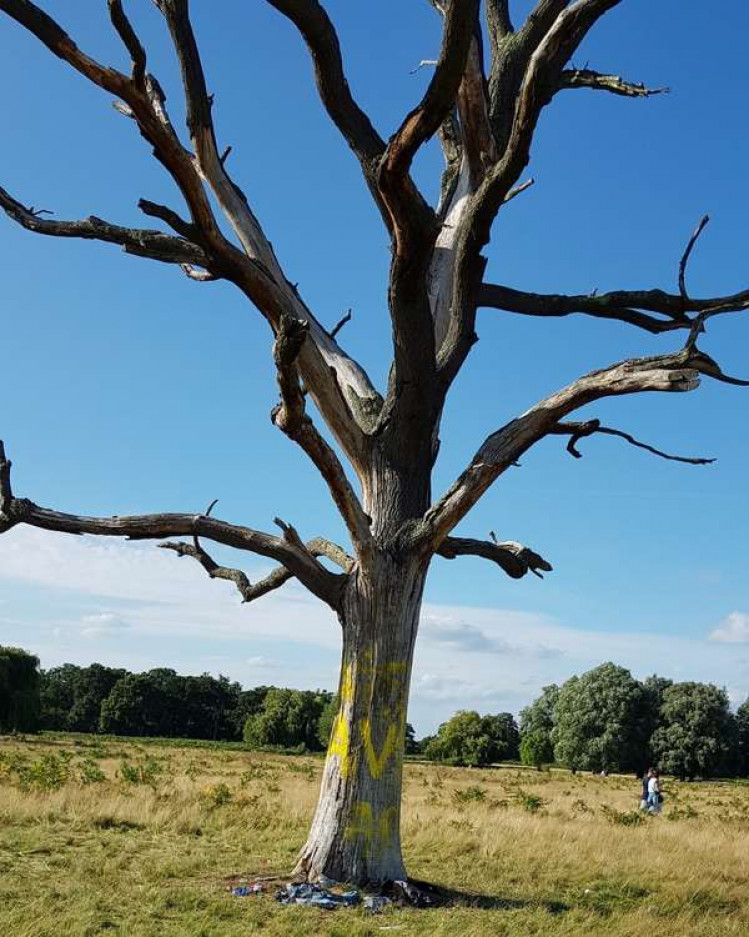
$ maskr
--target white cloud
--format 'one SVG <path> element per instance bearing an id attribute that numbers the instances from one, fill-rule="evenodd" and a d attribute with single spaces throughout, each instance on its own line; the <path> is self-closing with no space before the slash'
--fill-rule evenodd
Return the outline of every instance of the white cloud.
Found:
<path id="1" fill-rule="evenodd" d="M 268 669 L 277 669 L 279 666 L 279 662 L 271 658 L 268 658 L 260 655 L 247 658 L 245 662 L 250 668 L 255 669 L 267 670 Z"/>
<path id="2" fill-rule="evenodd" d="M 436 644 L 451 647 L 457 650 L 491 653 L 507 652 L 511 649 L 511 645 L 503 639 L 490 638 L 477 626 L 468 622 L 439 616 L 432 614 L 424 614 L 422 618 L 420 628 L 424 640 Z"/>
<path id="3" fill-rule="evenodd" d="M 39 655 L 45 668 L 67 661 L 86 665 L 94 660 L 135 670 L 167 665 L 187 674 L 215 668 L 248 687 L 263 681 L 303 688 L 336 687 L 341 629 L 329 609 L 293 582 L 256 603 L 242 605 L 233 584 L 210 580 L 196 563 L 148 544 L 66 536 L 20 527 L 0 538 L 0 588 L 5 601 L 0 619 L 0 643 L 22 644 Z M 736 654 L 736 643 L 749 641 L 749 616 L 735 612 L 714 630 L 710 641 L 667 634 L 604 630 L 584 631 L 531 611 L 425 604 L 417 647 L 409 718 L 420 734 L 430 731 L 460 708 L 490 712 L 517 711 L 537 696 L 543 684 L 562 681 L 609 659 L 621 664 L 641 678 L 655 672 L 680 680 L 700 680 L 730 686 L 732 701 L 744 700 L 749 692 L 749 655 Z M 255 579 L 269 568 L 248 556 L 247 574 Z M 262 674 L 272 670 L 272 680 Z"/>
<path id="4" fill-rule="evenodd" d="M 749 614 L 747 614 L 736 611 L 728 615 L 710 635 L 710 640 L 721 643 L 734 644 L 749 644 Z"/>
<path id="5" fill-rule="evenodd" d="M 40 587 L 62 590 L 70 602 L 104 598 L 110 613 L 117 614 L 122 606 L 134 634 L 184 639 L 193 636 L 300 640 L 336 649 L 340 642 L 340 630 L 331 611 L 293 582 L 255 604 L 243 605 L 234 584 L 210 579 L 197 563 L 146 543 L 134 543 L 90 537 L 72 537 L 19 526 L 0 539 L 0 579 L 33 585 L 36 597 Z M 265 574 L 270 566 L 257 564 L 251 555 L 245 569 L 254 580 Z"/>
<path id="6" fill-rule="evenodd" d="M 83 616 L 81 620 L 82 627 L 81 631 L 81 635 L 85 637 L 92 637 L 113 636 L 121 633 L 129 628 L 128 623 L 118 616 L 112 613 L 98 613 Z"/>

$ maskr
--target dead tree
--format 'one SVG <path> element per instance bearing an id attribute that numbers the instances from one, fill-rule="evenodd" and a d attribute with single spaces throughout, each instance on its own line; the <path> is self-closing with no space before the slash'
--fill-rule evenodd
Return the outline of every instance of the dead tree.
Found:
<path id="1" fill-rule="evenodd" d="M 484 249 L 502 206 L 520 192 L 539 116 L 563 89 L 587 88 L 640 98 L 653 92 L 616 76 L 566 67 L 583 38 L 621 0 L 540 0 L 521 27 L 512 26 L 508 0 L 486 0 L 484 21 L 479 0 L 430 0 L 444 21 L 441 50 L 423 97 L 388 140 L 381 136 L 351 94 L 334 25 L 318 0 L 266 0 L 297 27 L 308 47 L 322 104 L 358 162 L 392 244 L 388 296 L 394 349 L 388 384 L 381 392 L 308 307 L 288 277 L 243 192 L 231 177 L 213 125 L 212 102 L 185 0 L 155 0 L 171 35 L 181 71 L 187 115 L 186 140 L 170 120 L 158 79 L 149 71 L 147 54 L 120 0 L 108 0 L 110 18 L 132 62 L 128 73 L 100 63 L 81 50 L 57 22 L 28 0 L 0 0 L 0 9 L 109 97 L 138 130 L 181 193 L 190 217 L 143 198 L 139 208 L 162 227 L 135 229 L 93 217 L 68 222 L 43 216 L 0 188 L 0 203 L 10 219 L 38 234 L 109 241 L 129 253 L 175 265 L 194 281 L 230 280 L 271 326 L 280 400 L 271 415 L 276 426 L 302 449 L 324 479 L 351 538 L 350 552 L 320 538 L 305 543 L 292 525 L 277 520 L 277 535 L 218 520 L 210 511 L 125 517 L 91 517 L 60 513 L 13 494 L 9 463 L 0 449 L 0 531 L 24 524 L 53 531 L 167 541 L 161 545 L 198 561 L 210 577 L 231 580 L 247 602 L 295 578 L 336 612 L 342 628 L 341 706 L 332 733 L 317 811 L 298 862 L 298 873 L 367 883 L 405 878 L 399 831 L 404 730 L 412 662 L 425 579 L 433 557 L 482 556 L 514 578 L 552 568 L 540 555 L 518 543 L 453 537 L 451 533 L 484 494 L 524 453 L 549 434 L 565 435 L 572 456 L 582 438 L 606 432 L 640 446 L 634 437 L 593 420 L 570 420 L 579 408 L 606 397 L 652 391 L 681 392 L 697 389 L 701 376 L 740 385 L 697 345 L 708 319 L 749 307 L 749 292 L 695 300 L 685 289 L 684 271 L 700 225 L 683 256 L 678 294 L 649 289 L 582 295 L 540 295 L 484 282 Z M 433 499 L 430 483 L 445 400 L 476 339 L 477 308 L 543 317 L 577 314 L 609 319 L 652 333 L 670 332 L 683 337 L 671 353 L 620 361 L 580 377 L 491 433 L 449 489 Z M 439 206 L 429 204 L 411 177 L 411 165 L 420 147 L 438 134 L 446 160 Z M 209 541 L 274 559 L 279 568 L 262 582 L 251 583 L 242 571 L 220 567 L 204 548 Z M 345 457 L 346 466 L 307 412 L 308 394 Z M 219 210 L 234 232 L 227 237 L 217 215 Z M 340 570 L 334 573 L 319 560 L 323 556 Z"/>

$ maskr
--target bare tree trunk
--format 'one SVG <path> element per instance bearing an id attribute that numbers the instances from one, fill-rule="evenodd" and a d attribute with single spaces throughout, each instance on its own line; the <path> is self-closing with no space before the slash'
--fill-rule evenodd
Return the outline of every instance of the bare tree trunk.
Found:
<path id="1" fill-rule="evenodd" d="M 377 883 L 406 878 L 400 839 L 400 814 L 405 728 L 413 653 L 428 563 L 421 559 L 380 553 L 366 574 L 361 572 L 349 582 L 342 608 L 343 650 L 339 689 L 340 709 L 332 730 L 318 805 L 306 845 L 300 853 L 296 872 L 313 881 L 321 875 L 362 884 Z"/>

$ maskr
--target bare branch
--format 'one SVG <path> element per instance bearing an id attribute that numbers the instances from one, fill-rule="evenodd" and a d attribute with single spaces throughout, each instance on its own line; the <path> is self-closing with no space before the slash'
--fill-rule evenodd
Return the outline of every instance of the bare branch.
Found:
<path id="1" fill-rule="evenodd" d="M 438 217 L 444 222 L 451 203 L 455 187 L 458 182 L 463 154 L 463 149 L 461 132 L 456 109 L 452 111 L 444 121 L 437 133 L 445 162 L 445 167 L 441 177 L 440 198 L 437 211 Z"/>
<path id="2" fill-rule="evenodd" d="M 474 26 L 474 33 L 467 59 L 463 79 L 460 85 L 457 98 L 464 155 L 467 161 L 473 189 L 482 182 L 488 168 L 495 163 L 499 155 L 489 117 L 490 108 L 487 93 L 487 84 L 484 65 L 483 41 L 478 10 Z"/>
<path id="3" fill-rule="evenodd" d="M 475 555 L 496 563 L 510 578 L 519 579 L 530 572 L 542 579 L 542 573 L 538 571 L 550 572 L 553 568 L 545 559 L 527 547 L 514 541 L 500 542 L 492 535 L 492 541 L 486 541 L 454 537 L 445 537 L 437 551 L 438 555 L 448 559 L 453 559 L 458 556 Z"/>
<path id="4" fill-rule="evenodd" d="M 550 429 L 549 433 L 553 435 L 569 435 L 570 437 L 566 447 L 568 452 L 575 458 L 581 458 L 582 454 L 576 447 L 580 439 L 596 434 L 603 434 L 621 438 L 630 444 L 666 460 L 695 465 L 707 465 L 715 462 L 715 458 L 688 457 L 672 455 L 638 440 L 628 433 L 602 425 L 597 418 L 583 422 L 572 422 L 560 423 Z"/>
<path id="5" fill-rule="evenodd" d="M 559 294 L 539 294 L 516 290 L 502 285 L 482 284 L 478 293 L 477 305 L 525 315 L 545 317 L 560 317 L 578 313 L 600 318 L 617 320 L 636 326 L 654 334 L 681 329 L 691 329 L 696 319 L 685 316 L 685 312 L 698 312 L 713 315 L 742 311 L 749 308 L 749 289 L 729 296 L 700 299 L 683 299 L 681 295 L 667 293 L 661 290 L 635 290 L 575 295 Z M 662 320 L 639 310 L 644 310 L 666 317 Z"/>
<path id="6" fill-rule="evenodd" d="M 315 69 L 315 77 L 322 102 L 329 116 L 361 163 L 366 179 L 371 182 L 373 166 L 385 150 L 384 142 L 354 99 L 345 76 L 340 47 L 335 29 L 327 13 L 317 0 L 267 0 L 272 6 L 294 23 L 308 45 Z"/>
<path id="7" fill-rule="evenodd" d="M 369 522 L 336 454 L 319 433 L 306 412 L 304 396 L 300 387 L 297 360 L 308 334 L 309 324 L 289 317 L 283 317 L 274 345 L 274 359 L 276 366 L 281 402 L 272 412 L 272 421 L 305 451 L 325 479 L 334 501 L 346 524 L 358 555 L 368 554 L 374 546 Z"/>
<path id="8" fill-rule="evenodd" d="M 530 12 L 526 21 L 520 30 L 523 42 L 531 47 L 531 51 L 535 49 L 550 30 L 560 14 L 569 4 L 571 0 L 538 0 L 536 7 Z"/>
<path id="9" fill-rule="evenodd" d="M 299 366 L 313 398 L 337 439 L 356 465 L 360 465 L 364 446 L 362 430 L 364 406 L 358 411 L 351 406 L 361 402 L 374 408 L 382 402 L 363 369 L 343 353 L 306 307 L 295 287 L 287 279 L 264 232 L 245 198 L 228 174 L 217 145 L 212 118 L 212 105 L 190 20 L 186 0 L 160 0 L 159 5 L 167 21 L 180 64 L 187 107 L 188 123 L 200 173 L 211 187 L 225 215 L 234 229 L 251 263 L 232 261 L 233 271 L 229 276 L 262 312 L 277 333 L 281 317 L 285 315 L 309 322 L 312 341 L 306 343 L 299 360 Z M 314 7 L 323 12 L 317 3 L 303 2 L 290 5 L 308 12 Z"/>
<path id="10" fill-rule="evenodd" d="M 146 66 L 146 53 L 131 24 L 124 11 L 121 0 L 108 0 L 108 4 L 111 21 L 121 38 L 131 57 L 132 63 L 132 77 L 135 84 L 141 87 L 145 87 Z"/>
<path id="11" fill-rule="evenodd" d="M 483 55 L 483 40 L 479 12 L 477 8 L 473 28 L 473 34 L 465 64 L 464 72 L 457 93 L 457 110 L 460 120 L 458 127 L 461 144 L 461 155 L 466 158 L 472 186 L 477 186 L 483 178 L 487 166 L 497 159 L 497 151 L 489 119 L 489 105 Z M 429 0 L 444 18 L 451 5 L 439 0 Z M 439 127 L 443 128 L 450 116 L 449 112 Z M 439 66 L 439 61 L 430 63 Z"/>
<path id="12" fill-rule="evenodd" d="M 216 563 L 200 545 L 192 545 L 181 542 L 166 542 L 158 546 L 176 552 L 179 557 L 188 556 L 198 561 L 203 567 L 211 578 L 216 578 L 234 582 L 244 602 L 248 603 L 277 589 L 296 576 L 285 566 L 278 566 L 257 583 L 252 583 L 244 572 L 238 569 L 223 567 Z M 313 557 L 324 556 L 339 564 L 345 573 L 351 572 L 354 561 L 340 547 L 322 538 L 316 538 L 305 544 L 305 548 Z"/>
<path id="13" fill-rule="evenodd" d="M 528 180 L 512 188 L 505 197 L 504 204 L 512 200 L 535 184 L 535 178 L 529 178 Z"/>
<path id="14" fill-rule="evenodd" d="M 459 88 L 462 81 L 469 52 L 474 35 L 474 28 L 479 6 L 478 0 L 465 0 L 461 3 L 451 3 L 445 15 L 442 49 L 432 78 L 421 102 L 404 120 L 389 142 L 382 160 L 380 171 L 380 187 L 389 193 L 398 179 L 406 176 L 417 150 L 434 135 L 453 109 Z"/>
<path id="15" fill-rule="evenodd" d="M 198 561 L 212 579 L 220 579 L 234 582 L 244 602 L 249 602 L 256 598 L 260 597 L 278 586 L 274 585 L 264 589 L 258 589 L 259 583 L 254 587 L 244 572 L 237 569 L 219 566 L 200 545 L 192 545 L 181 542 L 167 542 L 157 545 L 161 548 L 172 550 L 180 557 L 189 556 Z M 283 579 L 278 584 L 279 586 L 293 576 L 285 567 L 281 567 Z"/>
<path id="16" fill-rule="evenodd" d="M 438 60 L 432 59 L 422 59 L 416 67 L 409 72 L 409 74 L 414 75 L 418 73 L 422 68 L 435 66 L 438 64 Z"/>
<path id="17" fill-rule="evenodd" d="M 218 228 L 205 192 L 192 162 L 191 155 L 182 147 L 163 109 L 163 94 L 152 76 L 146 76 L 145 87 L 139 86 L 134 80 L 114 69 L 103 66 L 80 50 L 73 41 L 53 19 L 28 0 L 0 0 L 0 11 L 5 12 L 34 35 L 56 55 L 99 87 L 125 102 L 137 123 L 142 134 L 154 148 L 154 154 L 168 170 L 178 185 L 189 207 L 194 220 L 206 238 L 220 251 L 229 247 Z"/>
<path id="18" fill-rule="evenodd" d="M 0 206 L 9 217 L 28 230 L 37 233 L 58 237 L 79 238 L 118 244 L 128 253 L 172 264 L 188 264 L 205 267 L 209 266 L 209 259 L 201 247 L 182 237 L 175 237 L 156 230 L 128 228 L 110 223 L 94 216 L 84 220 L 66 221 L 43 219 L 16 200 L 4 189 L 0 187 Z"/>
<path id="19" fill-rule="evenodd" d="M 199 237 L 199 233 L 194 225 L 186 221 L 176 212 L 166 206 L 144 199 L 140 199 L 138 203 L 139 209 L 148 216 L 158 218 L 168 224 L 174 230 L 183 237 L 189 240 Z"/>
<path id="20" fill-rule="evenodd" d="M 426 514 L 420 535 L 430 541 L 435 549 L 496 479 L 517 461 L 532 446 L 549 433 L 570 413 L 589 403 L 602 398 L 644 392 L 686 392 L 698 388 L 700 375 L 740 386 L 749 386 L 749 382 L 726 376 L 714 360 L 694 347 L 686 347 L 674 353 L 626 360 L 584 376 L 543 400 L 487 438 L 479 449 L 468 467 L 450 488 Z"/>
<path id="21" fill-rule="evenodd" d="M 352 310 L 348 309 L 346 313 L 337 323 L 330 332 L 330 337 L 334 338 L 338 333 L 352 318 Z"/>
<path id="22" fill-rule="evenodd" d="M 572 89 L 583 88 L 606 91 L 620 96 L 631 97 L 648 97 L 671 92 L 669 87 L 664 87 L 651 89 L 640 83 L 629 82 L 617 75 L 600 73 L 586 68 L 580 69 L 575 68 L 562 71 L 559 84 L 560 89 Z"/>
<path id="23" fill-rule="evenodd" d="M 710 220 L 709 215 L 705 214 L 702 218 L 690 238 L 680 261 L 679 268 L 679 289 L 682 300 L 685 305 L 688 300 L 688 296 L 685 279 L 687 265 L 693 249 L 702 232 Z"/>
<path id="24" fill-rule="evenodd" d="M 182 67 L 190 122 L 197 135 L 195 142 L 198 161 L 182 146 L 165 110 L 165 96 L 154 76 L 145 74 L 145 89 L 117 70 L 105 67 L 84 54 L 53 19 L 27 0 L 0 0 L 0 9 L 30 31 L 54 53 L 94 83 L 123 102 L 121 109 L 136 121 L 140 131 L 152 146 L 154 154 L 174 178 L 189 208 L 192 222 L 199 233 L 200 255 L 188 247 L 188 252 L 162 259 L 206 269 L 235 283 L 275 328 L 283 312 L 310 319 L 314 341 L 308 344 L 299 362 L 307 387 L 336 437 L 358 467 L 361 463 L 364 446 L 361 426 L 376 419 L 376 412 L 382 401 L 365 372 L 341 350 L 309 312 L 279 267 L 271 246 L 238 189 L 226 174 L 215 145 L 210 117 L 210 104 L 184 0 L 164 0 L 157 3 L 170 24 Z M 200 173 L 209 180 L 230 223 L 237 229 L 247 257 L 225 238 L 217 225 Z M 158 233 L 159 260 L 168 245 L 181 243 Z M 131 237 L 132 252 L 144 254 L 144 247 Z"/>
<path id="25" fill-rule="evenodd" d="M 30 501 L 13 496 L 10 481 L 10 462 L 6 460 L 3 446 L 0 442 L 0 534 L 19 524 L 63 533 L 118 537 L 134 540 L 166 539 L 172 537 L 200 537 L 240 550 L 256 553 L 280 562 L 311 591 L 334 608 L 338 607 L 343 577 L 328 570 L 299 542 L 287 532 L 280 538 L 246 527 L 227 523 L 204 514 L 183 514 L 167 513 L 130 516 L 92 517 L 63 513 L 41 507 Z"/>
<path id="26" fill-rule="evenodd" d="M 446 336 L 438 355 L 438 369 L 444 386 L 450 385 L 474 342 L 475 294 L 485 265 L 480 252 L 489 240 L 493 222 L 506 197 L 529 161 L 531 144 L 542 109 L 553 97 L 563 67 L 590 29 L 603 14 L 618 4 L 622 0 L 575 0 L 559 13 L 531 55 L 525 67 L 522 54 L 518 66 L 523 77 L 517 96 L 503 104 L 504 116 L 513 115 L 506 145 L 499 140 L 503 155 L 486 174 L 485 179 L 471 200 L 470 208 L 460 223 L 462 229 L 456 250 L 455 274 L 452 286 L 452 314 Z M 541 2 L 532 15 L 550 12 L 557 13 L 556 4 Z M 524 28 L 525 41 L 518 38 L 524 56 L 530 20 Z"/>
<path id="27" fill-rule="evenodd" d="M 510 35 L 514 32 L 509 9 L 509 0 L 486 0 L 486 15 L 491 43 L 493 48 L 503 39 Z"/>

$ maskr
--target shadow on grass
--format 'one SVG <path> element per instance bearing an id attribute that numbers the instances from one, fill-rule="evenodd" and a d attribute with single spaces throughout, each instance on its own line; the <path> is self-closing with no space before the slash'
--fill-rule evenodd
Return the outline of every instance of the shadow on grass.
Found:
<path id="1" fill-rule="evenodd" d="M 561 914 L 570 910 L 570 906 L 560 900 L 520 899 L 499 895 L 490 895 L 449 888 L 426 882 L 409 879 L 409 884 L 429 900 L 425 906 L 434 908 L 457 907 L 485 910 L 511 911 L 527 909 L 544 910 L 552 914 Z"/>

